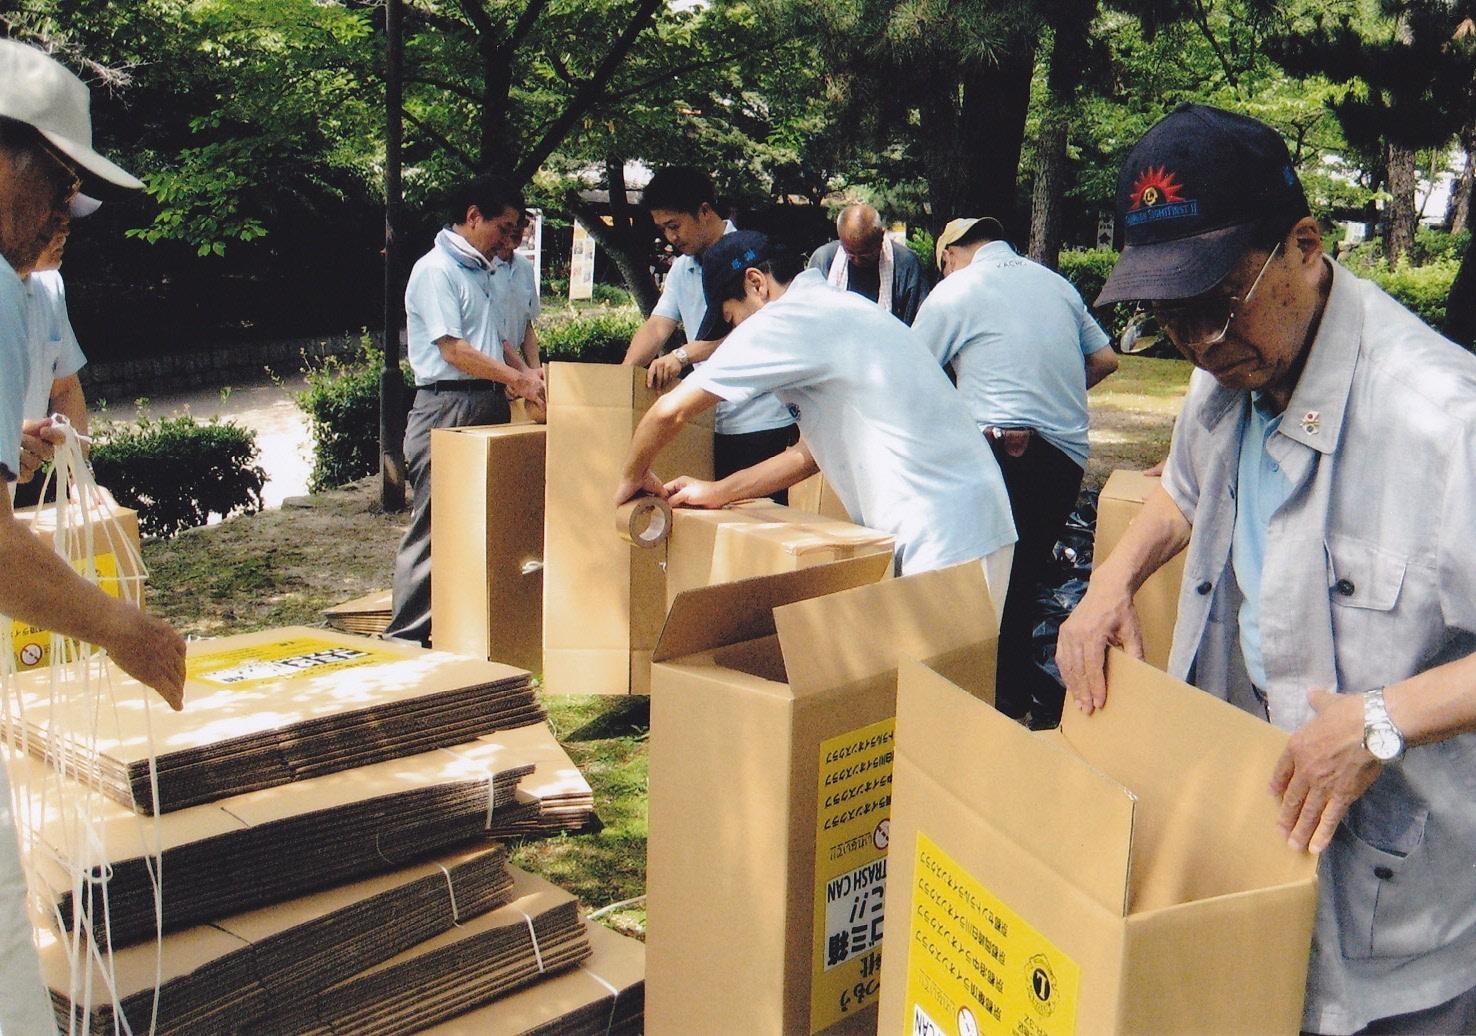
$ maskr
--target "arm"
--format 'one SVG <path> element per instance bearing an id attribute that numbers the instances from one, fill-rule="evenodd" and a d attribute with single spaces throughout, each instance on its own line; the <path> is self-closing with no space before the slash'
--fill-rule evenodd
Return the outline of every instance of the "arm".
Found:
<path id="1" fill-rule="evenodd" d="M 746 469 L 734 473 L 721 481 L 709 482 L 682 476 L 665 485 L 672 506 L 719 508 L 738 500 L 756 499 L 790 487 L 820 471 L 805 443 L 801 440 L 797 445 Z"/>
<path id="2" fill-rule="evenodd" d="M 1086 378 L 1086 385 L 1089 390 L 1118 369 L 1119 362 L 1113 349 L 1109 345 L 1088 354 L 1085 358 Z"/>
<path id="3" fill-rule="evenodd" d="M 648 372 L 648 387 L 659 390 L 663 389 L 679 380 L 683 367 L 682 363 L 672 352 L 650 361 Z M 683 347 L 690 363 L 695 364 L 710 358 L 724 339 L 690 342 Z"/>
<path id="4" fill-rule="evenodd" d="M 158 691 L 176 710 L 181 706 L 185 674 L 185 643 L 169 625 L 125 602 L 111 597 L 76 573 L 71 566 L 14 518 L 8 494 L 0 489 L 0 563 L 10 575 L 0 582 L 0 611 L 21 621 L 102 647 L 125 672 Z"/>
<path id="5" fill-rule="evenodd" d="M 1187 545 L 1192 526 L 1162 486 L 1155 488 L 1113 552 L 1097 564 L 1084 597 L 1060 629 L 1056 658 L 1066 689 L 1087 714 L 1106 704 L 1105 658 L 1108 646 L 1117 646 L 1142 659 L 1141 629 L 1132 598 L 1146 579 Z"/>
<path id="6" fill-rule="evenodd" d="M 508 386 L 516 396 L 541 403 L 543 389 L 541 378 L 533 373 L 490 358 L 479 351 L 465 340 L 448 335 L 437 338 L 436 343 L 445 361 L 473 378 L 495 381 Z"/>
<path id="7" fill-rule="evenodd" d="M 85 396 L 79 378 L 75 373 L 67 376 L 55 379 L 51 391 L 49 405 L 50 412 L 63 414 L 80 435 L 87 435 L 89 431 L 89 419 Z"/>
<path id="8" fill-rule="evenodd" d="M 521 347 L 523 360 L 526 367 L 533 370 L 541 370 L 542 366 L 540 357 L 537 331 L 530 320 Z"/>
<path id="9" fill-rule="evenodd" d="M 647 364 L 656 357 L 662 347 L 676 329 L 677 324 L 674 319 L 653 312 L 633 336 L 622 364 L 639 366 Z"/>
<path id="10" fill-rule="evenodd" d="M 646 413 L 637 427 L 623 468 L 621 481 L 617 489 L 615 502 L 617 506 L 644 491 L 665 497 L 664 487 L 651 471 L 651 464 L 663 448 L 674 439 L 689 420 L 716 406 L 721 401 L 718 396 L 684 382 L 678 388 L 657 400 Z"/>

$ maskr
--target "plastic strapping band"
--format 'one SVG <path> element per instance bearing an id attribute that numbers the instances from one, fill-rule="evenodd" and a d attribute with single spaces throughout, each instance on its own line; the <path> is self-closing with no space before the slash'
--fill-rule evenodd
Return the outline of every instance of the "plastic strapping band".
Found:
<path id="1" fill-rule="evenodd" d="M 546 970 L 532 918 L 526 912 L 519 910 L 518 912 L 524 916 L 530 936 L 538 968 L 540 974 L 543 974 Z"/>
<path id="2" fill-rule="evenodd" d="M 460 923 L 459 912 L 455 896 L 454 885 L 450 871 L 444 865 L 436 864 L 445 877 L 450 901 L 454 926 L 460 927 Z"/>
<path id="3" fill-rule="evenodd" d="M 613 998 L 605 1032 L 607 1036 L 612 1032 L 620 995 L 620 990 L 593 970 L 586 967 L 581 969 L 598 983 L 611 992 Z"/>
<path id="4" fill-rule="evenodd" d="M 485 825 L 484 830 L 491 832 L 493 824 L 496 788 L 494 771 L 487 770 L 487 805 Z"/>

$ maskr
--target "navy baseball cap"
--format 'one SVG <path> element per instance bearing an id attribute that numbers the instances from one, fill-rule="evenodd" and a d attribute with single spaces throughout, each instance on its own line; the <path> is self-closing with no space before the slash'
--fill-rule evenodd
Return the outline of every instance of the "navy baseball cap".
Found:
<path id="1" fill-rule="evenodd" d="M 1120 173 L 1117 192 L 1117 214 L 1124 233 L 1125 248 L 1095 302 L 1098 306 L 1126 300 L 1173 300 L 1201 295 L 1225 278 L 1270 222 L 1284 219 L 1287 227 L 1310 210 L 1281 134 L 1253 118 L 1204 105 L 1184 103 L 1152 127 L 1131 151 Z"/>
<path id="2" fill-rule="evenodd" d="M 723 301 L 732 296 L 733 286 L 742 280 L 745 270 L 772 257 L 772 247 L 767 236 L 756 231 L 737 231 L 723 236 L 703 253 L 701 262 L 703 290 L 707 306 L 706 315 L 698 332 L 698 340 L 709 341 L 720 339 L 730 332 L 731 327 L 722 314 Z"/>

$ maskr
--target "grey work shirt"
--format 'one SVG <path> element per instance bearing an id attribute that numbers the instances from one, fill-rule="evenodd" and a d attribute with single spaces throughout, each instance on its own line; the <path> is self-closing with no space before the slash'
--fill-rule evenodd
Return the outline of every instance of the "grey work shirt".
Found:
<path id="1" fill-rule="evenodd" d="M 1290 480 L 1290 497 L 1269 519 L 1260 622 L 1270 721 L 1290 732 L 1309 720 L 1308 687 L 1358 694 L 1469 654 L 1476 648 L 1476 358 L 1445 340 L 1375 286 L 1334 263 L 1330 295 L 1309 358 L 1279 427 L 1265 447 Z M 1375 1019 L 1435 1006 L 1476 986 L 1476 734 L 1411 748 L 1402 763 L 1388 767 L 1351 809 L 1324 855 L 1304 1026 L 1322 1034 L 1352 1033 Z M 1176 431 L 1163 486 L 1193 526 L 1169 670 L 1211 693 L 1258 712 L 1246 676 L 1236 627 L 1240 596 L 1230 563 L 1239 452 L 1247 393 L 1224 389 L 1203 371 L 1195 373 Z"/>

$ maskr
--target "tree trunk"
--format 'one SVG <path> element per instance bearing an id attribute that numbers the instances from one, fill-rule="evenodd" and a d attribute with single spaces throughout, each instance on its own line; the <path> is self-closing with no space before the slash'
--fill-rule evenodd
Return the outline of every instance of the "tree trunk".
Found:
<path id="1" fill-rule="evenodd" d="M 1476 179 L 1476 162 L 1473 162 L 1473 150 L 1476 150 L 1476 126 L 1467 125 L 1461 135 L 1462 147 L 1464 155 L 1462 172 L 1453 185 L 1445 220 L 1445 227 L 1451 233 L 1459 233 L 1469 225 L 1469 214 L 1473 183 Z"/>
<path id="2" fill-rule="evenodd" d="M 566 194 L 566 204 L 615 265 L 644 317 L 649 315 L 660 297 L 649 268 L 651 236 L 643 230 L 643 213 L 628 206 L 622 160 L 615 156 L 606 156 L 607 182 L 609 186 L 612 225 L 607 225 L 594 210 L 580 199 L 574 190 Z"/>
<path id="3" fill-rule="evenodd" d="M 1442 330 L 1446 336 L 1470 350 L 1476 345 L 1476 235 L 1473 235 L 1467 245 L 1459 268 L 1451 286 L 1447 301 L 1445 321 Z"/>
<path id="4" fill-rule="evenodd" d="M 1388 181 L 1390 196 L 1385 246 L 1385 256 L 1392 265 L 1408 255 L 1413 245 L 1417 221 L 1415 205 L 1416 179 L 1416 155 L 1413 149 L 1390 143 L 1387 147 Z"/>
<path id="5" fill-rule="evenodd" d="M 1057 269 L 1062 241 L 1063 203 L 1067 170 L 1067 152 L 1069 117 L 1067 108 L 1057 100 L 1051 100 L 1044 113 L 1036 148 L 1035 179 L 1033 190 L 1028 254 L 1031 258 L 1053 270 Z"/>

